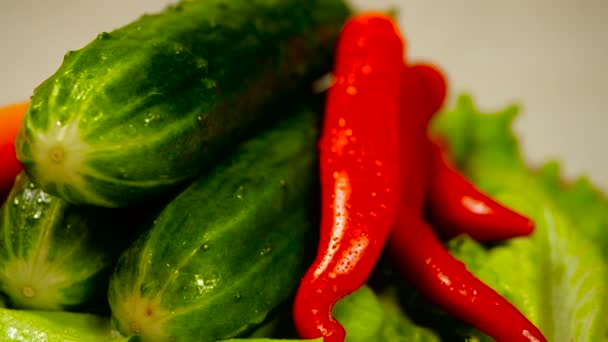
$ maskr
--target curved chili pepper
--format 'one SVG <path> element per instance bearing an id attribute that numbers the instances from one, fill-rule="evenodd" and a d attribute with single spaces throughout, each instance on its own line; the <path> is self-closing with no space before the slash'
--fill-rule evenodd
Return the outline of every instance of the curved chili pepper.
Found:
<path id="1" fill-rule="evenodd" d="M 478 329 L 499 342 L 547 342 L 542 333 L 520 311 L 499 294 L 468 272 L 464 264 L 454 258 L 439 240 L 430 227 L 419 217 L 418 213 L 403 209 L 399 214 L 389 240 L 389 248 L 398 269 L 417 289 L 420 293 L 444 311 Z"/>
<path id="2" fill-rule="evenodd" d="M 546 341 L 540 331 L 510 303 L 467 271 L 463 264 L 451 256 L 434 233 L 431 227 L 424 222 L 422 216 L 425 198 L 432 184 L 430 174 L 423 173 L 432 169 L 435 163 L 429 161 L 430 153 L 433 149 L 426 133 L 428 121 L 441 105 L 441 95 L 441 91 L 436 91 L 436 73 L 431 80 L 432 68 L 403 68 L 400 127 L 402 168 L 401 189 L 402 195 L 396 221 L 388 241 L 389 249 L 400 272 L 426 297 L 449 314 L 458 318 L 473 326 L 499 341 L 517 342 L 521 341 L 536 342 Z"/>
<path id="3" fill-rule="evenodd" d="M 397 28 L 388 16 L 370 13 L 356 16 L 346 23 L 338 41 L 334 71 L 335 82 L 328 91 L 323 133 L 319 142 L 321 186 L 322 190 L 321 233 L 318 252 L 315 260 L 303 278 L 296 295 L 293 311 L 296 329 L 302 339 L 324 337 L 324 341 L 343 342 L 345 337 L 345 330 L 331 315 L 333 305 L 341 298 L 361 287 L 367 280 L 380 255 L 395 218 L 399 195 L 398 106 L 400 91 L 400 75 L 394 71 L 403 69 L 403 43 Z"/>
<path id="4" fill-rule="evenodd" d="M 443 74 L 437 67 L 429 64 L 416 64 L 407 68 L 402 79 L 402 104 L 401 115 L 408 118 L 402 128 L 406 140 L 404 149 L 406 155 L 411 155 L 413 151 L 407 151 L 408 146 L 420 155 L 415 165 L 402 171 L 402 177 L 406 179 L 418 179 L 415 186 L 424 187 L 431 182 L 426 201 L 426 210 L 436 232 L 443 238 L 448 239 L 463 233 L 467 234 L 476 240 L 483 242 L 498 241 L 531 234 L 534 229 L 533 221 L 500 204 L 481 192 L 452 166 L 449 161 L 446 148 L 440 149 L 440 144 L 429 139 L 426 127 L 432 117 L 443 105 L 447 91 L 447 83 Z M 420 191 L 416 191 L 417 195 L 411 195 L 408 188 L 408 198 L 416 197 L 409 206 L 420 203 Z M 424 178 L 424 174 L 428 176 L 430 172 L 430 180 Z"/>
<path id="5" fill-rule="evenodd" d="M 533 221 L 502 205 L 480 191 L 452 166 L 445 151 L 439 143 L 434 142 L 432 149 L 432 175 L 427 200 L 429 216 L 435 230 L 441 237 L 449 239 L 462 233 L 466 233 L 472 238 L 478 241 L 485 242 L 498 241 L 531 234 L 535 230 Z"/>

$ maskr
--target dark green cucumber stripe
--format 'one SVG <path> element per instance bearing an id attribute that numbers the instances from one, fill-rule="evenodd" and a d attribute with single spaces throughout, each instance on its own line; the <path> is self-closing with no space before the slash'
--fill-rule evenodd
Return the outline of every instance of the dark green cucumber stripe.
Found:
<path id="1" fill-rule="evenodd" d="M 87 247 L 85 244 L 86 240 L 86 235 L 83 235 L 81 238 L 73 241 L 73 246 L 72 246 L 66 250 L 62 250 L 62 255 L 50 261 L 56 270 L 60 270 L 68 265 L 65 264 L 75 255 L 79 253 L 76 252 L 86 252 L 82 249 Z M 71 274 L 75 276 L 79 272 L 86 271 L 91 272 L 94 270 L 88 270 L 76 269 L 74 273 Z M 74 277 L 74 279 L 83 278 L 83 276 L 77 277 L 79 278 Z M 88 278 L 88 275 L 85 275 L 84 278 Z M 39 276 L 43 276 L 46 274 L 42 274 Z M 48 271 L 51 269 L 47 269 L 47 273 Z M 50 236 L 47 238 L 50 239 Z"/>
<path id="2" fill-rule="evenodd" d="M 105 197 L 100 194 L 91 186 L 86 184 L 80 187 L 76 191 L 75 186 L 68 184 L 60 183 L 47 184 L 49 192 L 55 193 L 61 195 L 60 197 L 62 198 L 66 197 L 75 199 L 75 202 L 80 202 L 77 200 L 85 197 L 89 198 L 94 199 L 96 203 L 100 206 L 111 207 L 112 203 Z M 78 175 L 81 177 L 86 177 L 86 175 Z M 34 167 L 33 170 L 37 170 Z"/>
<path id="3" fill-rule="evenodd" d="M 20 234 L 17 235 L 21 241 L 20 242 L 19 247 L 22 253 L 20 256 L 24 259 L 35 260 L 32 268 L 38 270 L 42 269 L 42 263 L 47 262 L 48 254 L 44 255 L 44 259 L 41 254 L 43 250 L 47 253 L 49 248 L 52 248 L 50 243 L 56 227 L 57 226 L 53 220 L 45 220 L 40 229 L 36 232 L 37 238 L 34 244 L 30 245 L 27 240 L 23 241 L 24 235 Z M 56 217 L 62 213 L 65 209 L 65 206 L 56 202 L 51 204 L 51 209 L 48 214 L 51 218 Z M 33 256 L 29 254 L 33 252 Z"/>
<path id="4" fill-rule="evenodd" d="M 5 259 L 11 259 L 15 257 L 15 254 L 11 243 L 10 234 L 10 229 L 3 229 L 4 240 L 4 244 L 6 253 L 6 256 L 0 248 L 0 255 Z M 11 217 L 11 212 L 3 206 L 2 210 L 4 211 L 3 224 L 4 227 L 10 227 Z M 2 261 L 0 261 L 0 265 L 2 265 Z M 9 198 L 13 198 L 10 196 L 9 194 Z M 14 191 L 14 187 L 13 189 L 12 191 Z M 13 192 L 10 193 L 13 194 Z"/>
<path id="5" fill-rule="evenodd" d="M 111 158 L 111 153 L 119 153 L 130 148 L 137 148 L 143 145 L 154 146 L 158 145 L 162 141 L 167 140 L 167 136 L 173 136 L 181 134 L 186 134 L 192 128 L 192 123 L 197 121 L 196 118 L 189 116 L 185 116 L 184 118 L 172 121 L 169 125 L 159 128 L 155 135 L 144 135 L 142 138 L 135 141 L 117 142 L 114 144 L 103 144 L 95 147 L 94 152 L 90 154 L 96 158 Z"/>
<path id="6" fill-rule="evenodd" d="M 185 178 L 174 180 L 176 179 L 167 180 L 163 179 L 149 180 L 141 179 L 143 180 L 132 180 L 124 179 L 119 177 L 107 175 L 102 174 L 92 168 L 86 167 L 83 171 L 83 178 L 89 178 L 96 179 L 100 181 L 111 182 L 123 184 L 132 187 L 146 187 L 153 186 L 172 185 L 180 182 L 187 178 Z M 89 191 L 94 191 L 92 186 Z"/>

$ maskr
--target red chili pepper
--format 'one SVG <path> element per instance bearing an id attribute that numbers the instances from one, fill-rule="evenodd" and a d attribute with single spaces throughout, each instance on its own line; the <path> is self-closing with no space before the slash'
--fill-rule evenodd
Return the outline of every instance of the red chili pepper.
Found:
<path id="1" fill-rule="evenodd" d="M 412 114 L 415 107 L 417 115 L 422 118 L 425 128 L 433 116 L 437 113 L 444 103 L 447 95 L 447 82 L 445 77 L 439 68 L 431 64 L 425 63 L 419 63 L 407 66 L 408 73 L 402 76 L 402 82 L 408 86 L 402 86 L 402 96 L 407 92 L 417 95 L 409 101 L 410 109 L 401 109 L 402 116 L 405 110 Z M 426 129 L 421 132 L 426 132 Z"/>
<path id="2" fill-rule="evenodd" d="M 446 83 L 441 73 L 429 65 L 420 64 L 403 68 L 401 74 L 400 121 L 401 184 L 402 204 L 414 211 L 419 212 L 423 211 L 426 194 L 430 183 L 431 169 L 431 147 L 427 135 L 427 127 L 431 118 L 441 106 L 445 98 L 446 92 Z"/>
<path id="3" fill-rule="evenodd" d="M 414 152 L 419 155 L 417 163 L 409 163 L 402 168 L 402 178 L 419 180 L 412 185 L 425 188 L 430 182 L 426 203 L 427 212 L 435 230 L 442 238 L 448 239 L 463 233 L 467 234 L 476 240 L 484 242 L 497 241 L 531 234 L 534 229 L 533 221 L 503 206 L 478 190 L 450 164 L 446 149 L 440 150 L 439 143 L 430 141 L 426 127 L 434 114 L 441 108 L 447 94 L 447 84 L 442 72 L 436 67 L 429 64 L 417 64 L 407 68 L 402 79 L 402 116 L 408 118 L 402 126 L 402 135 L 405 139 L 401 148 L 406 156 L 411 156 Z M 408 206 L 419 205 L 422 194 L 420 190 L 414 190 L 414 196 L 411 188 L 406 193 L 411 200 Z"/>
<path id="4" fill-rule="evenodd" d="M 22 168 L 16 157 L 14 143 L 18 132 L 21 126 L 23 118 L 27 109 L 28 103 L 26 102 L 0 108 L 0 203 L 2 202 L 12 186 L 15 178 Z"/>
<path id="5" fill-rule="evenodd" d="M 429 216 L 435 230 L 441 237 L 449 239 L 462 233 L 466 233 L 472 238 L 478 241 L 485 242 L 505 240 L 510 238 L 529 235 L 534 231 L 533 221 L 500 204 L 481 192 L 452 166 L 447 155 L 439 143 L 433 143 L 432 154 L 432 176 L 427 201 Z"/>
<path id="6" fill-rule="evenodd" d="M 394 71 L 403 69 L 403 43 L 397 28 L 388 16 L 370 13 L 356 16 L 346 23 L 338 41 L 334 71 L 335 82 L 328 91 L 323 133 L 319 143 L 322 196 L 321 234 L 318 252 L 316 258 L 302 280 L 296 296 L 293 311 L 296 328 L 301 338 L 317 338 L 323 336 L 325 341 L 343 342 L 345 336 L 344 328 L 331 316 L 332 306 L 341 298 L 360 288 L 367 280 L 378 259 L 394 221 L 399 200 L 399 168 L 398 115 L 400 88 L 400 74 Z"/>
<path id="7" fill-rule="evenodd" d="M 464 264 L 452 257 L 427 224 L 414 212 L 403 209 L 399 214 L 389 240 L 390 251 L 399 270 L 418 290 L 421 294 L 447 313 L 471 325 L 499 342 L 543 342 L 547 341 L 540 331 L 515 307 L 499 294 L 468 272 Z"/>
<path id="8" fill-rule="evenodd" d="M 468 272 L 463 264 L 452 257 L 436 236 L 431 227 L 423 221 L 422 216 L 425 199 L 431 186 L 430 171 L 435 165 L 429 161 L 432 147 L 427 135 L 426 125 L 431 117 L 439 108 L 443 100 L 439 101 L 442 97 L 434 94 L 445 94 L 445 87 L 437 89 L 437 73 L 432 77 L 432 68 L 427 67 L 421 68 L 409 67 L 402 71 L 401 123 L 399 135 L 401 139 L 402 176 L 400 180 L 402 196 L 396 221 L 388 241 L 389 249 L 398 268 L 423 295 L 449 314 L 458 318 L 480 330 L 499 341 L 517 342 L 522 341 L 546 341 L 540 331 L 522 314 L 511 304 Z"/>

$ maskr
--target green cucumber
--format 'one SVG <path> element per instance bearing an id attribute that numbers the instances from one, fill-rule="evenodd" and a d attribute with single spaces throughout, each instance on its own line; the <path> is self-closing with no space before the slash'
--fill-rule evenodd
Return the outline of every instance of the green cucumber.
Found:
<path id="1" fill-rule="evenodd" d="M 316 144 L 318 133 L 319 116 L 308 109 L 303 109 L 300 114 L 288 118 L 244 144 L 229 158 L 210 172 L 197 179 L 183 192 L 165 207 L 150 230 L 121 256 L 110 282 L 109 301 L 117 327 L 124 335 L 139 335 L 146 341 L 212 341 L 241 336 L 264 322 L 268 314 L 293 294 L 314 253 L 317 221 L 315 209 L 318 186 Z"/>
<path id="2" fill-rule="evenodd" d="M 119 255 L 136 237 L 136 230 L 133 226 L 141 215 L 125 210 L 88 207 L 77 207 L 57 197 L 48 194 L 36 187 L 23 172 L 17 178 L 9 196 L 0 211 L 0 292 L 5 293 L 11 305 L 18 308 L 53 310 L 79 310 L 102 301 L 107 292 L 107 287 L 111 271 Z M 146 224 L 142 218 L 141 226 Z"/>
<path id="3" fill-rule="evenodd" d="M 272 115 L 275 111 L 266 109 L 278 100 L 309 86 L 313 80 L 331 69 L 333 44 L 350 10 L 342 0 L 185 0 L 157 15 L 146 15 L 126 26 L 109 33 L 104 33 L 80 50 L 69 53 L 56 73 L 36 88 L 16 143 L 17 155 L 32 180 L 47 192 L 61 197 L 70 202 L 109 207 L 122 207 L 181 188 L 208 169 L 229 150 L 275 119 Z"/>

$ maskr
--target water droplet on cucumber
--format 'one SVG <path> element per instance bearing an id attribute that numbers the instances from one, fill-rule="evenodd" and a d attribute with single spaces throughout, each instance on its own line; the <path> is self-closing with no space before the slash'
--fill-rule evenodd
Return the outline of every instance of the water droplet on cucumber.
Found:
<path id="1" fill-rule="evenodd" d="M 145 126 L 148 126 L 152 121 L 160 119 L 160 115 L 156 113 L 150 113 L 146 115 L 144 119 Z"/>
<path id="2" fill-rule="evenodd" d="M 23 200 L 27 202 L 31 202 L 31 201 L 34 196 L 34 192 L 30 189 L 32 188 L 27 188 L 23 191 L 22 196 Z"/>
<path id="3" fill-rule="evenodd" d="M 38 206 L 35 211 L 33 215 L 31 216 L 35 219 L 39 219 L 41 216 L 42 212 L 42 208 L 39 206 Z"/>
<path id="4" fill-rule="evenodd" d="M 42 191 L 39 191 L 38 194 L 37 199 L 37 203 L 50 203 L 51 199 L 49 195 L 46 193 Z"/>
<path id="5" fill-rule="evenodd" d="M 192 302 L 193 298 L 194 298 L 192 294 L 187 292 L 185 292 L 185 293 L 182 298 L 183 298 L 184 302 L 188 303 L 191 302 Z"/>

